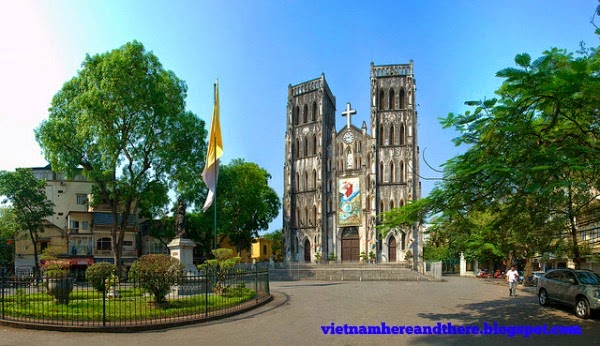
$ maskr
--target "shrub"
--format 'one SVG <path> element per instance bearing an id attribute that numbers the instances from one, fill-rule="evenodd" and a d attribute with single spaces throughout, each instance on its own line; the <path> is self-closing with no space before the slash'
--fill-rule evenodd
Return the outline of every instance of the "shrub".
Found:
<path id="1" fill-rule="evenodd" d="M 224 248 L 211 250 L 216 259 L 207 260 L 203 265 L 197 267 L 201 270 L 204 270 L 208 279 L 212 284 L 214 292 L 219 295 L 224 295 L 228 290 L 230 285 L 225 284 L 227 280 L 237 264 L 241 261 L 241 257 L 234 257 L 233 250 Z"/>
<path id="2" fill-rule="evenodd" d="M 166 296 L 170 291 L 172 286 L 181 282 L 183 277 L 183 271 L 184 267 L 179 260 L 168 255 L 158 254 L 151 254 L 139 257 L 133 264 L 129 272 L 129 280 L 138 286 L 145 289 L 153 295 L 154 301 L 158 304 L 166 302 Z"/>
<path id="3" fill-rule="evenodd" d="M 116 270 L 116 266 L 110 263 L 104 262 L 96 263 L 87 268 L 86 273 L 86 278 L 88 282 L 96 291 L 100 292 L 104 292 L 108 288 L 105 280 L 113 274 Z"/>

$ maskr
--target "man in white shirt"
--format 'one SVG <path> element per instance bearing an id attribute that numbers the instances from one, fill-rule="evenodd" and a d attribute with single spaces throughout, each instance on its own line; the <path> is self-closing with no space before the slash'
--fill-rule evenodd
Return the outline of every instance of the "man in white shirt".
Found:
<path id="1" fill-rule="evenodd" d="M 507 279 L 508 277 L 509 291 L 509 296 L 516 296 L 516 285 L 518 280 L 519 274 L 515 269 L 515 266 L 513 265 L 510 270 L 506 273 Z"/>

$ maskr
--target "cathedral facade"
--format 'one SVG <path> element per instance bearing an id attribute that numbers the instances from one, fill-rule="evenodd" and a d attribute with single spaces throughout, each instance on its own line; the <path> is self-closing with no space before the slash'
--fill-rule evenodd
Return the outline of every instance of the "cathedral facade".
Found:
<path id="1" fill-rule="evenodd" d="M 345 103 L 340 113 L 345 119 L 343 128 L 336 129 L 336 99 L 329 87 L 323 74 L 318 78 L 289 87 L 286 117 L 283 218 L 284 253 L 288 261 L 311 262 L 320 257 L 345 262 L 358 262 L 361 254 L 374 256 L 378 262 L 403 262 L 422 253 L 422 234 L 418 228 L 396 229 L 384 233 L 376 227 L 380 213 L 420 198 L 419 153 L 417 137 L 416 84 L 413 72 L 413 61 L 408 64 L 370 66 L 370 124 L 363 123 L 359 128 L 352 123 L 353 110 L 350 103 Z"/>

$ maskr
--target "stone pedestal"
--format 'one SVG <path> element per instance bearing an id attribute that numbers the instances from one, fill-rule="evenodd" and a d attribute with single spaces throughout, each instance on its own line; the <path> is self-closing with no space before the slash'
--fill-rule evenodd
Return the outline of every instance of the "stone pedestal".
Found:
<path id="1" fill-rule="evenodd" d="M 193 263 L 193 250 L 196 246 L 195 242 L 189 239 L 183 238 L 175 238 L 167 245 L 170 250 L 171 257 L 177 258 L 184 266 L 186 272 L 193 274 L 198 274 L 198 270 Z"/>

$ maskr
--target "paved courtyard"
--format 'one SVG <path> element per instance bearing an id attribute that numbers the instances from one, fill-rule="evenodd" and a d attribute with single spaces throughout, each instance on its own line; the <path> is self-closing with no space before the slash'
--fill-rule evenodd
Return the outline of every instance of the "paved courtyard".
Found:
<path id="1" fill-rule="evenodd" d="M 291 282 L 272 282 L 271 289 L 275 297 L 274 301 L 253 311 L 226 319 L 172 329 L 128 334 L 56 332 L 14 329 L 0 326 L 0 345 L 134 345 L 244 345 L 248 344 L 267 345 L 430 345 L 499 345 L 516 344 L 523 345 L 600 344 L 600 319 L 580 320 L 573 315 L 570 309 L 553 306 L 548 308 L 540 307 L 532 289 L 519 289 L 517 298 L 508 297 L 508 290 L 505 284 L 496 280 L 450 277 L 444 282 L 348 282 L 295 281 Z M 410 325 L 445 325 L 449 322 L 456 326 L 483 326 L 485 322 L 491 325 L 536 326 L 540 325 L 557 326 L 580 326 L 582 334 L 569 336 L 533 335 L 527 338 L 489 335 L 464 335 L 460 336 L 438 335 L 324 335 L 321 327 L 352 325 L 381 325 L 383 321 L 387 326 Z"/>

